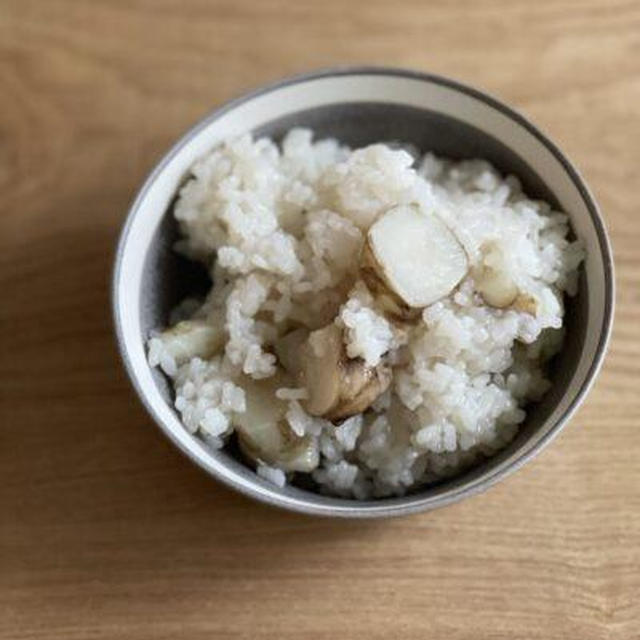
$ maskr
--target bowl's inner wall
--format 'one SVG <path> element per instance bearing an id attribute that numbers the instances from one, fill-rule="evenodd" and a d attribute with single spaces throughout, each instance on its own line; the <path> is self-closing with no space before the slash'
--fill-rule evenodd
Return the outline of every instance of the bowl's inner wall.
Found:
<path id="1" fill-rule="evenodd" d="M 332 137 L 354 148 L 377 142 L 408 143 L 423 153 L 429 151 L 441 156 L 457 160 L 479 158 L 489 160 L 502 174 L 514 174 L 521 180 L 525 193 L 530 197 L 544 200 L 557 207 L 556 197 L 524 160 L 500 141 L 472 126 L 443 114 L 417 108 L 385 103 L 344 103 L 305 110 L 274 120 L 254 131 L 255 136 L 268 136 L 279 141 L 288 130 L 298 125 L 313 128 L 316 138 Z M 141 294 L 141 323 L 144 341 L 151 330 L 167 326 L 170 310 L 187 296 L 204 295 L 210 285 L 204 268 L 185 259 L 173 252 L 172 247 L 178 236 L 178 228 L 169 208 L 152 241 L 145 261 Z M 458 485 L 482 474 L 508 457 L 541 428 L 564 393 L 576 369 L 585 339 L 588 315 L 588 295 L 586 279 L 582 268 L 578 296 L 567 300 L 565 321 L 566 335 L 563 351 L 552 360 L 549 371 L 552 387 L 540 402 L 527 407 L 527 417 L 515 439 L 505 449 L 488 460 L 444 484 Z M 167 378 L 157 370 L 153 372 L 155 382 L 169 406 L 173 406 L 173 393 Z M 228 454 L 223 451 L 216 454 L 225 458 Z"/>

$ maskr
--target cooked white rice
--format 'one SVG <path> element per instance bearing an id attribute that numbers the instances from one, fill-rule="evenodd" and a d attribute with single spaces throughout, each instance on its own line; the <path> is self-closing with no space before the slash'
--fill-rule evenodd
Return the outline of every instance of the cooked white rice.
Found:
<path id="1" fill-rule="evenodd" d="M 250 378 L 259 381 L 282 373 L 272 346 L 277 338 L 299 326 L 314 330 L 333 322 L 342 328 L 348 356 L 375 366 L 383 357 L 393 365 L 393 384 L 368 411 L 337 423 L 308 415 L 303 407 L 309 392 L 288 379 L 278 387 L 273 400 L 289 403 L 285 419 L 295 437 L 309 436 L 320 452 L 318 466 L 311 474 L 322 492 L 361 499 L 402 494 L 412 487 L 454 474 L 483 456 L 491 455 L 511 441 L 525 417 L 526 403 L 540 398 L 549 387 L 542 366 L 562 345 L 563 293 L 575 294 L 578 266 L 584 254 L 579 242 L 570 242 L 568 216 L 524 195 L 515 176 L 504 178 L 483 160 L 454 162 L 429 155 L 416 159 L 410 153 L 379 144 L 352 151 L 334 140 L 313 141 L 311 130 L 293 129 L 285 137 L 280 148 L 270 139 L 253 140 L 249 134 L 225 143 L 194 164 L 191 178 L 181 190 L 174 211 L 184 237 L 175 248 L 209 267 L 214 285 L 205 301 L 186 301 L 175 316 L 203 319 L 202 344 L 208 344 L 204 357 L 193 357 L 177 348 L 170 333 L 154 333 L 148 341 L 150 366 L 160 366 L 173 382 L 176 406 L 186 429 L 214 448 L 222 448 L 232 435 L 238 415 L 245 411 Z M 477 291 L 471 272 L 449 296 L 427 307 L 414 327 L 401 329 L 386 317 L 358 275 L 359 256 L 367 229 L 381 213 L 396 205 L 413 203 L 436 213 L 456 236 L 473 266 L 483 259 L 481 248 L 489 241 L 501 251 L 502 265 L 521 289 L 540 301 L 536 314 L 487 306 Z M 281 486 L 293 477 L 273 464 L 257 461 L 257 474 Z"/>

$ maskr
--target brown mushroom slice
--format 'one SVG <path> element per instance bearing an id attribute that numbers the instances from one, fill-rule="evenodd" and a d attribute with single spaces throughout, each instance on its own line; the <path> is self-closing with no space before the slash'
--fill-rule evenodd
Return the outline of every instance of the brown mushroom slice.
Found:
<path id="1" fill-rule="evenodd" d="M 200 319 L 182 321 L 161 333 L 159 337 L 162 341 L 165 348 L 175 360 L 178 365 L 185 363 L 194 357 L 208 359 L 222 349 L 225 339 L 224 329 L 222 325 L 214 326 Z"/>
<path id="2" fill-rule="evenodd" d="M 235 414 L 233 421 L 238 438 L 239 445 L 244 454 L 256 462 L 261 462 L 275 466 L 285 471 L 295 471 L 310 472 L 319 465 L 319 452 L 316 440 L 310 435 L 300 437 L 293 433 L 286 420 L 287 403 L 277 398 L 274 393 L 281 384 L 280 378 L 271 378 L 262 381 L 246 380 L 242 382 L 246 395 L 246 412 Z"/>
<path id="3" fill-rule="evenodd" d="M 391 371 L 386 364 L 381 363 L 375 367 L 369 367 L 361 358 L 349 359 L 346 355 L 342 337 L 342 330 L 334 323 L 312 333 L 300 351 L 300 383 L 306 387 L 309 397 L 304 406 L 309 414 L 336 420 L 360 413 L 370 406 L 380 394 L 387 389 L 391 381 Z"/>
<path id="4" fill-rule="evenodd" d="M 395 296 L 407 307 L 414 309 L 423 308 L 448 295 L 468 272 L 468 260 L 462 245 L 439 217 L 433 213 L 423 211 L 413 206 L 399 206 L 390 210 L 378 219 L 369 230 L 363 255 L 364 269 L 363 279 L 371 281 L 372 271 L 391 293 L 391 300 Z"/>

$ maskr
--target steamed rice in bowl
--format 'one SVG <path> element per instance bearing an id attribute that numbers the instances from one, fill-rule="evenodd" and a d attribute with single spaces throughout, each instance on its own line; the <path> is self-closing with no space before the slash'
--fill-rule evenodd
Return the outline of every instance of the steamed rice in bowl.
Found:
<path id="1" fill-rule="evenodd" d="M 528 199 L 514 176 L 504 178 L 484 160 L 456 162 L 378 144 L 353 151 L 334 140 L 313 141 L 311 130 L 292 129 L 279 146 L 266 137 L 255 141 L 248 135 L 228 141 L 197 162 L 172 211 L 183 234 L 175 249 L 208 267 L 213 284 L 205 300 L 187 299 L 175 310 L 168 329 L 155 331 L 148 341 L 149 362 L 167 373 L 175 390 L 175 406 L 186 429 L 216 450 L 237 439 L 244 458 L 260 476 L 280 486 L 307 473 L 321 492 L 360 499 L 396 495 L 459 472 L 502 448 L 513 438 L 526 415 L 526 404 L 539 399 L 548 388 L 544 365 L 562 346 L 564 294 L 574 295 L 583 251 L 579 242 L 570 240 L 569 218 L 543 202 Z"/>

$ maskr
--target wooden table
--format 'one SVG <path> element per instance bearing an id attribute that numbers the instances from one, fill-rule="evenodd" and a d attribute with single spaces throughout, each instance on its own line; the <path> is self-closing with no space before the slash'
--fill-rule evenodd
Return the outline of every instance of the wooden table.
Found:
<path id="1" fill-rule="evenodd" d="M 417 2 L 139 0 L 0 0 L 0 372 L 0 637 L 4 639 L 281 638 L 580 639 L 640 637 L 640 133 L 640 6 L 639 2 Z M 618 291 L 616 328 L 606 365 L 592 393 L 567 430 L 536 461 L 484 495 L 437 512 L 384 522 L 337 522 L 307 518 L 260 506 L 217 485 L 176 452 L 151 423 L 126 381 L 113 345 L 108 292 L 113 246 L 128 204 L 144 175 L 178 134 L 217 104 L 255 85 L 313 67 L 361 62 L 408 66 L 445 74 L 482 87 L 526 112 L 574 158 L 593 188 L 606 214 L 616 253 Z"/>

